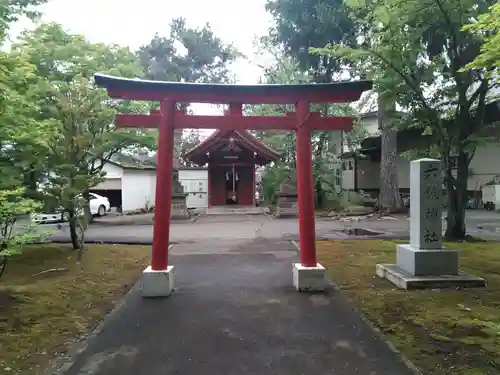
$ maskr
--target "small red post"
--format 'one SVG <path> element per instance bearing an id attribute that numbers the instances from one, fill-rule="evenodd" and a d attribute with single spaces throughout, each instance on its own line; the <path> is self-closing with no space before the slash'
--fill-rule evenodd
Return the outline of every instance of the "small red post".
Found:
<path id="1" fill-rule="evenodd" d="M 173 167 L 174 135 L 174 122 L 176 107 L 176 103 L 170 100 L 163 100 L 160 105 L 160 110 L 161 116 L 159 128 L 159 136 L 157 158 L 156 192 L 155 201 L 155 214 L 153 234 L 152 259 L 151 264 L 152 270 L 166 270 L 168 265 L 168 256 L 169 238 L 171 207 Z"/>
<path id="2" fill-rule="evenodd" d="M 310 131 L 306 123 L 309 117 L 309 102 L 305 101 L 301 101 L 295 104 L 297 122 L 296 141 L 296 164 L 297 174 L 298 196 L 299 220 L 300 248 L 300 258 L 302 266 L 311 267 L 316 267 L 317 263 L 316 256 L 315 221 L 312 164 L 312 151 L 311 146 Z"/>

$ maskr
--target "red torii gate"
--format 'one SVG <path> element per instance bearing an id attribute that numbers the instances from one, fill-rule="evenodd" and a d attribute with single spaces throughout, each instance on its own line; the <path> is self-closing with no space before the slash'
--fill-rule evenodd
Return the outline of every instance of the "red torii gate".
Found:
<path id="1" fill-rule="evenodd" d="M 257 130 L 272 129 L 296 131 L 296 158 L 298 194 L 300 246 L 300 264 L 294 265 L 294 284 L 298 290 L 319 290 L 323 288 L 324 270 L 316 261 L 315 226 L 312 167 L 311 130 L 352 130 L 354 117 L 322 117 L 318 112 L 310 112 L 310 103 L 327 103 L 350 102 L 358 100 L 364 91 L 371 89 L 372 85 L 371 81 L 359 81 L 328 84 L 245 85 L 180 83 L 121 78 L 99 74 L 94 76 L 96 85 L 107 89 L 108 95 L 115 99 L 154 101 L 160 101 L 160 110 L 147 115 L 125 114 L 117 114 L 115 125 L 119 128 L 129 127 L 144 128 L 159 128 L 154 228 L 151 266 L 143 272 L 143 296 L 168 296 L 173 289 L 172 267 L 168 263 L 168 254 L 172 188 L 174 129 L 197 128 L 229 130 L 234 129 L 253 129 Z M 188 115 L 181 111 L 176 110 L 176 103 L 200 103 L 229 104 L 229 110 L 226 116 L 206 116 Z M 295 104 L 295 112 L 288 113 L 284 116 L 243 116 L 242 104 Z"/>

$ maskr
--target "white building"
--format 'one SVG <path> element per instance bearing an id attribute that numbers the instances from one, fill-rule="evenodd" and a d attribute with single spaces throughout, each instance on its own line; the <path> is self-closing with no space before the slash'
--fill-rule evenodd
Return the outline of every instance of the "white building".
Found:
<path id="1" fill-rule="evenodd" d="M 381 149 L 380 134 L 378 127 L 377 112 L 371 112 L 360 116 L 363 126 L 371 136 L 363 140 L 359 149 L 351 152 L 342 153 L 342 189 L 347 190 L 361 190 L 377 194 L 379 190 L 380 172 L 380 153 Z M 500 177 L 500 129 L 495 128 L 495 137 L 498 141 L 493 141 L 477 147 L 474 156 L 469 165 L 468 189 L 469 193 L 479 192 L 484 184 Z M 423 150 L 428 146 L 428 140 L 421 135 L 422 130 L 416 129 L 412 130 L 406 130 L 398 133 L 398 153 L 411 149 L 419 148 Z M 410 159 L 400 154 L 397 157 L 398 184 L 401 192 L 409 192 L 410 184 Z M 488 106 L 488 114 L 489 122 L 494 123 L 500 120 L 500 102 L 497 101 Z"/>
<path id="2" fill-rule="evenodd" d="M 156 169 L 154 165 L 139 165 L 135 166 L 122 164 L 114 161 L 109 161 L 104 165 L 103 170 L 106 174 L 104 181 L 91 189 L 91 191 L 103 196 L 107 196 L 110 201 L 111 206 L 122 212 L 131 212 L 141 210 L 146 210 L 154 206 L 156 190 Z M 179 169 L 179 180 L 184 188 L 184 192 L 187 193 L 187 204 L 188 208 L 203 208 L 208 207 L 208 170 L 205 168 L 192 168 L 188 169 Z"/>

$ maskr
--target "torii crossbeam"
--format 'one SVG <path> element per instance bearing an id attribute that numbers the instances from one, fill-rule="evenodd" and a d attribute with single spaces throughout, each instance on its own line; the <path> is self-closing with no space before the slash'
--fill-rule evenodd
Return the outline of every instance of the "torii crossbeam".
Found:
<path id="1" fill-rule="evenodd" d="M 372 85 L 370 81 L 345 82 L 329 84 L 271 85 L 244 85 L 180 83 L 119 78 L 100 74 L 95 74 L 95 82 L 98 86 L 106 88 L 110 97 L 116 99 L 160 101 L 160 110 L 147 115 L 117 114 L 116 119 L 116 127 L 159 128 L 154 230 L 151 266 L 144 271 L 142 292 L 144 297 L 169 296 L 173 289 L 173 267 L 168 262 L 169 233 L 171 209 L 174 129 L 193 128 L 218 129 L 253 129 L 257 130 L 270 129 L 296 131 L 296 156 L 300 242 L 300 263 L 294 265 L 294 284 L 297 289 L 303 291 L 315 291 L 324 289 L 324 268 L 316 261 L 315 224 L 312 166 L 311 131 L 318 130 L 326 131 L 341 130 L 348 131 L 352 129 L 354 117 L 323 117 L 318 113 L 310 112 L 310 103 L 328 103 L 349 102 L 358 100 L 364 91 L 371 89 Z M 226 116 L 206 116 L 188 115 L 176 109 L 176 103 L 202 103 L 229 104 L 229 110 Z M 243 104 L 295 104 L 295 112 L 288 113 L 284 116 L 243 116 L 242 109 Z"/>

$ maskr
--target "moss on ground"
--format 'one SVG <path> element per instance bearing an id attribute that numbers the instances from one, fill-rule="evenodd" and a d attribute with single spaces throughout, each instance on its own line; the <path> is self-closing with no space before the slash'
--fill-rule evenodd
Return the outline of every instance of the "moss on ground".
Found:
<path id="1" fill-rule="evenodd" d="M 0 354 L 0 374 L 39 374 L 53 358 L 66 351 L 72 344 L 85 336 L 115 303 L 138 279 L 142 270 L 147 263 L 149 254 L 147 247 L 115 245 L 89 245 L 81 264 L 76 263 L 75 254 L 69 245 L 51 245 L 31 246 L 20 256 L 11 260 L 3 277 L 0 281 Z M 43 270 L 66 268 L 66 269 L 33 276 Z"/>
<path id="2" fill-rule="evenodd" d="M 395 241 L 318 241 L 318 254 L 320 262 L 327 268 L 330 278 L 339 285 L 342 291 L 392 342 L 404 355 L 415 363 L 425 374 L 440 375 L 487 375 L 500 373 L 500 243 L 476 243 L 444 244 L 459 250 L 461 254 L 461 268 L 486 279 L 489 283 L 486 288 L 458 290 L 439 290 L 405 291 L 396 289 L 392 283 L 375 277 L 375 264 L 380 263 L 395 263 Z"/>

